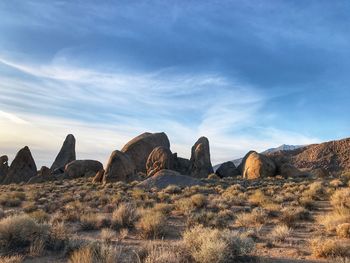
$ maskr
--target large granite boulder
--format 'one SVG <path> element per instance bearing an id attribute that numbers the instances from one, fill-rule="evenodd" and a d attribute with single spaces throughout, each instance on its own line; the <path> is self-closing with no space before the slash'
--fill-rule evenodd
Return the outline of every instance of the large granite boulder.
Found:
<path id="1" fill-rule="evenodd" d="M 102 169 L 103 169 L 103 165 L 99 161 L 93 160 L 76 160 L 67 164 L 65 168 L 65 173 L 68 178 L 91 177 L 95 176 L 98 171 Z"/>
<path id="2" fill-rule="evenodd" d="M 191 163 L 189 159 L 183 158 L 177 156 L 177 153 L 174 153 L 173 156 L 173 169 L 181 174 L 186 175 L 188 175 L 190 171 L 190 167 Z"/>
<path id="3" fill-rule="evenodd" d="M 197 141 L 192 148 L 191 152 L 190 167 L 190 175 L 197 178 L 205 178 L 210 174 L 214 172 L 213 169 L 210 158 L 209 140 L 205 137 L 201 137 Z"/>
<path id="4" fill-rule="evenodd" d="M 259 178 L 275 176 L 276 174 L 276 165 L 271 159 L 264 155 L 256 152 L 249 152 L 248 155 L 243 164 L 243 177 L 250 180 Z"/>
<path id="5" fill-rule="evenodd" d="M 8 156 L 5 155 L 0 157 L 0 183 L 4 180 L 7 174 L 9 169 L 8 160 Z"/>
<path id="6" fill-rule="evenodd" d="M 197 185 L 203 185 L 203 183 L 198 179 L 188 176 L 179 174 L 178 172 L 170 170 L 162 170 L 158 172 L 153 176 L 147 179 L 138 184 L 139 187 L 147 188 L 148 189 L 152 188 L 163 189 L 169 186 L 170 185 L 174 185 L 182 188 L 187 187 L 189 187 Z"/>
<path id="7" fill-rule="evenodd" d="M 147 175 L 148 177 L 152 176 L 156 173 L 161 170 L 166 169 L 172 170 L 173 168 L 173 155 L 169 148 L 164 147 L 160 146 L 153 149 L 148 158 L 146 164 Z"/>
<path id="8" fill-rule="evenodd" d="M 20 150 L 16 155 L 15 159 L 13 161 L 10 166 L 7 174 L 4 180 L 3 179 L 3 184 L 19 183 L 24 182 L 28 182 L 29 179 L 37 175 L 37 169 L 36 165 L 29 148 L 26 146 Z"/>
<path id="9" fill-rule="evenodd" d="M 59 174 L 63 173 L 66 165 L 71 162 L 75 160 L 76 160 L 75 144 L 76 142 L 75 138 L 72 134 L 68 134 L 62 146 L 60 151 L 55 159 L 55 160 L 50 169 L 55 174 Z"/>
<path id="10" fill-rule="evenodd" d="M 123 147 L 121 151 L 129 155 L 131 159 L 134 163 L 136 167 L 137 172 L 141 172 L 146 173 L 146 165 L 147 159 L 150 154 L 154 148 L 161 146 L 166 148 L 170 148 L 170 143 L 168 138 L 165 133 L 143 133 L 130 141 Z"/>
<path id="11" fill-rule="evenodd" d="M 51 174 L 51 170 L 47 167 L 46 166 L 42 166 L 40 170 L 38 171 L 37 175 L 29 179 L 28 184 L 41 183 L 42 183 L 55 180 L 55 177 Z"/>
<path id="12" fill-rule="evenodd" d="M 103 178 L 104 183 L 121 181 L 125 182 L 129 182 L 134 181 L 136 177 L 137 179 L 136 171 L 136 167 L 133 161 L 130 157 L 130 156 L 126 154 L 123 152 L 117 150 L 113 152 L 112 153 L 107 164 Z"/>
<path id="13" fill-rule="evenodd" d="M 234 177 L 239 175 L 240 173 L 238 169 L 236 167 L 233 162 L 229 161 L 220 165 L 220 166 L 216 171 L 215 173 L 221 178 L 228 177 Z"/>

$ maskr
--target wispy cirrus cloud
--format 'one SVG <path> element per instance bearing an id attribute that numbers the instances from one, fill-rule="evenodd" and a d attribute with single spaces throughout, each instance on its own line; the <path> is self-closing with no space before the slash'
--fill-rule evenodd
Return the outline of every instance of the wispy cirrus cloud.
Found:
<path id="1" fill-rule="evenodd" d="M 92 158 L 104 161 L 112 150 L 119 149 L 131 138 L 145 131 L 165 131 L 171 140 L 172 150 L 188 158 L 191 146 L 198 137 L 204 135 L 209 137 L 211 144 L 212 160 L 216 163 L 240 156 L 250 149 L 262 150 L 268 146 L 294 141 L 299 144 L 318 141 L 317 139 L 270 128 L 275 132 L 270 133 L 263 129 L 249 130 L 267 117 L 259 112 L 271 97 L 252 86 L 215 74 L 179 74 L 170 69 L 145 74 L 134 72 L 124 73 L 107 71 L 101 72 L 93 69 L 72 67 L 62 64 L 29 65 L 2 58 L 0 62 L 11 69 L 12 73 L 22 77 L 12 78 L 1 76 L 0 92 L 5 96 L 0 99 L 0 105 L 4 110 L 0 116 L 0 120 L 2 128 L 0 132 L 2 151 L 13 156 L 17 149 L 26 145 L 30 145 L 39 163 L 49 165 L 53 159 L 67 133 L 75 133 L 78 142 L 77 149 L 79 158 Z M 248 129 L 247 133 L 241 134 L 243 129 Z M 22 78 L 28 74 L 31 78 Z"/>

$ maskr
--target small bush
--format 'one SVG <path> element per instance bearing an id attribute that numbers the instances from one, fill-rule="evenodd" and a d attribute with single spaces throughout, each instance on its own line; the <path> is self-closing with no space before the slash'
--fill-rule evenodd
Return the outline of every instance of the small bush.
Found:
<path id="1" fill-rule="evenodd" d="M 330 201 L 336 212 L 337 212 L 340 214 L 350 214 L 350 187 L 349 189 L 345 188 L 345 189 L 338 190 L 334 192 L 334 193 L 331 197 Z"/>
<path id="2" fill-rule="evenodd" d="M 116 232 L 109 228 L 105 228 L 101 230 L 101 232 L 100 236 L 102 240 L 106 243 L 110 244 L 112 240 L 116 238 Z"/>
<path id="3" fill-rule="evenodd" d="M 120 251 L 113 247 L 101 244 L 95 243 L 93 243 L 86 246 L 84 246 L 74 251 L 70 257 L 68 262 L 71 263 L 112 263 L 117 262 L 120 258 Z"/>
<path id="4" fill-rule="evenodd" d="M 131 228 L 135 225 L 134 224 L 137 219 L 136 207 L 132 204 L 128 203 L 121 203 L 113 213 L 112 216 L 112 227 L 116 229 L 125 228 Z"/>
<path id="5" fill-rule="evenodd" d="M 203 194 L 196 194 L 194 195 L 190 197 L 192 198 L 190 198 L 192 202 L 194 207 L 197 208 L 202 208 L 206 205 L 207 201 L 206 195 L 205 197 Z"/>
<path id="6" fill-rule="evenodd" d="M 24 259 L 23 256 L 19 255 L 14 255 L 16 256 L 8 256 L 0 257 L 0 262 L 3 263 L 22 263 Z"/>
<path id="7" fill-rule="evenodd" d="M 5 218 L 0 221 L 0 249 L 7 251 L 14 251 L 30 247 L 35 241 L 40 240 L 47 241 L 49 232 L 49 228 L 48 225 L 43 225 L 38 223 L 27 215 L 16 215 Z"/>
<path id="8" fill-rule="evenodd" d="M 310 243 L 312 254 L 317 257 L 325 257 L 323 258 L 332 257 L 332 258 L 339 257 L 345 257 L 350 256 L 350 246 L 345 244 L 343 244 L 339 241 L 334 240 L 330 239 L 314 238 Z"/>
<path id="9" fill-rule="evenodd" d="M 350 238 L 350 223 L 344 223 L 339 225 L 338 225 L 336 229 L 337 236 L 343 238 Z"/>
<path id="10" fill-rule="evenodd" d="M 309 220 L 311 219 L 311 215 L 309 211 L 304 208 L 300 207 L 286 207 L 281 211 L 282 213 L 279 219 L 280 219 L 280 222 L 288 226 L 294 226 L 295 224 L 296 223 L 301 220 Z"/>
<path id="11" fill-rule="evenodd" d="M 165 215 L 161 213 L 150 209 L 151 210 L 146 210 L 142 213 L 140 218 L 138 222 L 137 223 L 137 229 L 139 230 L 141 237 L 146 238 L 156 238 L 160 237 L 165 234 L 165 228 L 166 220 Z"/>
<path id="12" fill-rule="evenodd" d="M 254 226 L 261 225 L 265 223 L 268 217 L 267 213 L 262 209 L 260 208 L 256 208 L 250 213 L 242 213 L 237 215 L 236 222 L 239 226 L 248 227 Z"/>
<path id="13" fill-rule="evenodd" d="M 276 225 L 278 226 L 274 227 L 270 234 L 270 238 L 274 241 L 276 242 L 280 242 L 284 241 L 287 237 L 289 237 L 292 231 L 288 226 L 284 225 Z"/>
<path id="14" fill-rule="evenodd" d="M 254 243 L 252 239 L 243 237 L 239 234 L 228 230 L 221 231 L 216 229 L 205 228 L 201 226 L 197 226 L 187 231 L 183 234 L 184 246 L 189 252 L 195 262 L 204 263 L 210 263 L 214 262 L 221 263 L 231 262 L 238 256 L 247 255 L 252 251 L 254 247 Z"/>
<path id="15" fill-rule="evenodd" d="M 81 230 L 86 231 L 94 230 L 98 229 L 97 224 L 97 215 L 95 214 L 90 213 L 88 214 L 83 214 L 80 218 L 80 224 Z"/>
<path id="16" fill-rule="evenodd" d="M 182 253 L 181 247 L 176 246 L 172 246 L 158 245 L 152 245 L 147 250 L 147 254 L 145 260 L 142 262 L 147 263 L 183 263 L 187 262 L 186 257 L 183 252 Z"/>

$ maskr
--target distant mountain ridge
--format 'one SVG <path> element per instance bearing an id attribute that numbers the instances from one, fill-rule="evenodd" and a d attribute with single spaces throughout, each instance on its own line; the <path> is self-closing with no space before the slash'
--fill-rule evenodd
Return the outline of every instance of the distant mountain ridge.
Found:
<path id="1" fill-rule="evenodd" d="M 260 153 L 265 154 L 270 154 L 281 151 L 292 151 L 303 147 L 306 145 L 290 145 L 284 144 L 274 148 L 270 148 Z M 230 161 L 235 164 L 236 168 L 242 161 L 243 157 L 233 160 Z M 214 171 L 219 168 L 222 163 L 218 164 L 213 167 Z"/>

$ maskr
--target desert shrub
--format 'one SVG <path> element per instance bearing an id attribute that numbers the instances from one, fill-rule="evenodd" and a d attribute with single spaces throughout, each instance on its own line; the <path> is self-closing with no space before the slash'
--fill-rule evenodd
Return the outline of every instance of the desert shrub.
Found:
<path id="1" fill-rule="evenodd" d="M 160 237 L 165 234 L 165 228 L 166 220 L 165 215 L 161 213 L 153 210 L 154 209 L 148 209 L 150 210 L 145 210 L 141 213 L 139 221 L 137 223 L 137 229 L 139 230 L 139 234 L 144 238 L 156 238 Z"/>
<path id="2" fill-rule="evenodd" d="M 197 225 L 202 225 L 206 227 L 210 227 L 223 228 L 227 227 L 227 220 L 231 219 L 231 217 L 224 213 L 220 211 L 219 213 L 215 213 L 211 211 L 201 210 L 203 211 L 198 212 L 194 212 L 190 214 L 187 218 L 186 224 L 187 228 Z"/>
<path id="3" fill-rule="evenodd" d="M 184 232 L 183 237 L 184 245 L 185 247 L 193 258 L 195 262 L 204 263 L 218 262 L 219 263 L 232 262 L 236 257 L 249 254 L 254 249 L 254 243 L 252 239 L 243 237 L 238 233 L 227 230 L 222 231 L 215 229 L 205 228 L 201 226 L 197 226 Z"/>
<path id="4" fill-rule="evenodd" d="M 16 194 L 17 192 L 13 193 L 9 193 L 1 194 L 0 197 L 0 204 L 6 207 L 16 207 L 20 206 L 23 200 L 24 200 L 23 198 L 22 200 L 24 192 L 23 194 L 21 191 L 19 195 Z"/>
<path id="5" fill-rule="evenodd" d="M 31 213 L 37 210 L 38 208 L 38 207 L 35 203 L 31 202 L 27 203 L 22 206 L 24 212 L 29 213 Z"/>
<path id="6" fill-rule="evenodd" d="M 216 173 L 212 173 L 208 175 L 208 179 L 215 180 L 220 180 L 220 178 Z"/>
<path id="7" fill-rule="evenodd" d="M 49 231 L 49 226 L 38 223 L 27 215 L 16 215 L 5 218 L 0 221 L 0 249 L 7 251 L 14 251 L 30 247 L 37 240 L 43 240 L 43 242 L 47 242 Z"/>
<path id="8" fill-rule="evenodd" d="M 350 222 L 350 215 L 338 214 L 340 213 L 332 212 L 334 213 L 329 213 L 319 217 L 318 220 L 319 223 L 325 226 L 325 227 L 328 232 L 332 232 L 336 230 L 337 226 L 342 224 Z"/>
<path id="9" fill-rule="evenodd" d="M 256 206 L 260 206 L 271 201 L 270 200 L 261 190 L 256 190 L 250 197 L 249 195 L 248 201 L 251 205 Z"/>
<path id="10" fill-rule="evenodd" d="M 281 214 L 279 219 L 281 223 L 282 223 L 288 226 L 292 226 L 296 223 L 301 220 L 309 220 L 311 219 L 311 215 L 309 211 L 302 207 L 287 207 L 283 209 L 282 208 Z"/>
<path id="11" fill-rule="evenodd" d="M 116 238 L 116 235 L 115 231 L 109 228 L 105 228 L 101 230 L 100 236 L 101 238 L 104 242 L 110 244 L 112 240 Z"/>
<path id="12" fill-rule="evenodd" d="M 134 205 L 130 203 L 121 203 L 113 213 L 112 216 L 112 227 L 116 229 L 125 228 L 132 228 L 134 225 L 135 221 L 137 221 L 137 216 L 136 209 L 135 205 Z"/>
<path id="13" fill-rule="evenodd" d="M 324 196 L 325 192 L 325 190 L 322 182 L 314 182 L 310 184 L 308 189 L 307 190 L 303 192 L 302 196 L 310 198 L 314 200 L 319 200 L 320 197 Z"/>
<path id="14" fill-rule="evenodd" d="M 332 239 L 328 239 L 316 238 L 311 240 L 310 244 L 311 250 L 313 255 L 317 257 L 325 257 L 323 258 L 332 257 L 332 258 L 339 257 L 346 257 L 350 256 L 350 246 L 339 241 L 334 240 Z"/>
<path id="15" fill-rule="evenodd" d="M 50 230 L 48 245 L 51 250 L 60 250 L 66 246 L 68 244 L 69 240 L 69 236 L 70 234 L 67 228 L 64 223 L 65 222 L 60 222 L 53 224 Z"/>
<path id="16" fill-rule="evenodd" d="M 350 189 L 346 188 L 344 189 L 338 190 L 334 192 L 334 193 L 331 197 L 330 201 L 335 211 L 341 214 L 350 214 Z"/>
<path id="17" fill-rule="evenodd" d="M 181 188 L 175 185 L 170 185 L 166 187 L 163 191 L 164 193 L 171 194 L 177 194 L 181 193 Z"/>
<path id="18" fill-rule="evenodd" d="M 172 210 L 174 209 L 174 205 L 170 204 L 161 203 L 157 203 L 154 207 L 154 211 L 157 211 L 165 215 L 169 215 Z"/>
<path id="19" fill-rule="evenodd" d="M 92 213 L 87 213 L 89 214 L 85 214 L 81 215 L 80 220 L 80 224 L 81 230 L 87 231 L 92 230 L 98 229 L 97 228 L 97 215 Z"/>
<path id="20" fill-rule="evenodd" d="M 339 237 L 346 238 L 350 238 L 350 223 L 345 223 L 338 225 L 336 229 L 337 236 Z"/>
<path id="21" fill-rule="evenodd" d="M 155 245 L 153 244 L 147 248 L 145 259 L 142 261 L 145 263 L 183 263 L 188 262 L 186 256 L 183 252 L 181 247 L 179 246 L 166 246 L 163 244 L 159 245 Z"/>
<path id="22" fill-rule="evenodd" d="M 292 231 L 287 225 L 276 225 L 278 226 L 274 227 L 269 236 L 272 240 L 276 242 L 280 242 L 284 241 L 287 237 L 289 237 Z"/>
<path id="23" fill-rule="evenodd" d="M 254 208 L 251 213 L 242 213 L 237 215 L 236 222 L 239 226 L 248 227 L 252 226 L 261 225 L 265 223 L 268 217 L 267 213 L 262 209 L 260 208 Z"/>
<path id="24" fill-rule="evenodd" d="M 190 197 L 190 198 L 194 207 L 197 208 L 202 208 L 206 205 L 207 201 L 206 195 L 205 197 L 203 194 L 196 194 Z"/>
<path id="25" fill-rule="evenodd" d="M 104 244 L 94 243 L 87 245 L 80 248 L 74 251 L 71 255 L 68 262 L 71 263 L 113 263 L 117 262 L 120 258 L 121 251 L 114 247 L 109 246 Z"/>
<path id="26" fill-rule="evenodd" d="M 28 214 L 28 215 L 35 220 L 40 223 L 43 223 L 48 221 L 49 219 L 49 215 L 45 212 L 42 210 L 37 210 L 35 211 Z"/>
<path id="27" fill-rule="evenodd" d="M 6 256 L 0 257 L 0 262 L 3 263 L 22 263 L 24 259 L 24 257 L 20 255 L 15 255 L 13 256 Z"/>

